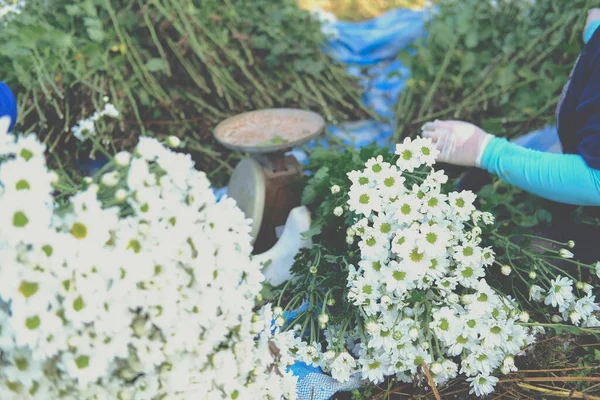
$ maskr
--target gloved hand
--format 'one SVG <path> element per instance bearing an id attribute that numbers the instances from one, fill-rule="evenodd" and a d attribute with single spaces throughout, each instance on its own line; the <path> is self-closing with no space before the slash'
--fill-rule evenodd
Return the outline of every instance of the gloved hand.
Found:
<path id="1" fill-rule="evenodd" d="M 600 8 L 591 8 L 588 12 L 586 23 L 583 33 L 584 39 L 585 44 L 590 40 L 593 35 L 595 31 L 600 25 Z"/>
<path id="2" fill-rule="evenodd" d="M 480 128 L 473 124 L 461 121 L 437 121 L 426 123 L 422 128 L 422 137 L 431 138 L 439 151 L 438 161 L 456 165 L 472 167 L 474 166 L 479 167 L 485 147 L 494 136 L 485 132 Z"/>

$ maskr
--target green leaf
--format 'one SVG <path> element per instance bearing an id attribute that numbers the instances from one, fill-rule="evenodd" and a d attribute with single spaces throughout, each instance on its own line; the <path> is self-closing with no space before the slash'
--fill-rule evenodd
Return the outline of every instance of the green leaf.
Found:
<path id="1" fill-rule="evenodd" d="M 477 31 L 473 29 L 468 32 L 467 33 L 465 39 L 465 45 L 469 48 L 473 48 L 477 46 L 479 42 L 478 35 Z"/>
<path id="2" fill-rule="evenodd" d="M 335 160 L 335 159 L 339 158 L 339 152 L 335 151 L 322 147 L 317 147 L 311 152 L 310 156 L 310 160 L 314 162 L 314 161 L 322 163 L 329 161 Z"/>
<path id="3" fill-rule="evenodd" d="M 160 71 L 163 72 L 167 70 L 167 68 L 166 64 L 163 59 L 159 58 L 152 58 L 146 62 L 145 67 L 151 72 L 156 72 Z"/>
<path id="4" fill-rule="evenodd" d="M 320 167 L 314 175 L 314 179 L 317 180 L 323 180 L 327 178 L 329 174 L 329 168 L 325 166 L 321 167 L 321 169 Z"/>
<path id="5" fill-rule="evenodd" d="M 85 18 L 84 23 L 87 29 L 88 36 L 94 41 L 99 43 L 103 41 L 105 37 L 102 27 L 101 21 L 95 18 Z"/>
<path id="6" fill-rule="evenodd" d="M 82 3 L 81 4 L 82 8 L 86 15 L 90 17 L 96 17 L 97 13 L 96 8 L 92 1 L 87 0 Z"/>
<path id="7" fill-rule="evenodd" d="M 81 9 L 78 5 L 74 4 L 69 4 L 71 5 L 66 5 L 66 11 L 69 16 L 79 16 L 82 14 L 82 10 Z"/>
<path id="8" fill-rule="evenodd" d="M 302 236 L 303 240 L 307 240 L 321 233 L 322 231 L 322 226 L 319 224 L 314 224 L 310 229 L 305 232 L 302 233 Z"/>
<path id="9" fill-rule="evenodd" d="M 401 50 L 398 54 L 399 59 L 401 63 L 405 66 L 410 69 L 412 67 L 413 57 L 408 50 Z"/>
<path id="10" fill-rule="evenodd" d="M 317 196 L 317 192 L 313 185 L 307 185 L 303 191 L 302 193 L 301 200 L 301 204 L 306 206 L 312 204 L 315 200 Z"/>

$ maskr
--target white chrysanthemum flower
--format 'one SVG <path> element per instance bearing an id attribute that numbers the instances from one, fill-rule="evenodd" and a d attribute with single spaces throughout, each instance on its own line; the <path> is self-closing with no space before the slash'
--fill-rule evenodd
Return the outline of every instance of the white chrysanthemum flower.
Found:
<path id="1" fill-rule="evenodd" d="M 399 156 L 395 164 L 400 168 L 401 171 L 413 172 L 415 168 L 417 168 L 423 164 L 421 157 L 421 148 L 416 146 L 416 144 L 408 137 L 406 137 L 402 144 L 396 144 L 395 154 Z"/>
<path id="2" fill-rule="evenodd" d="M 529 294 L 529 300 L 533 300 L 539 302 L 543 300 L 544 299 L 544 295 L 546 292 L 543 288 L 537 285 L 533 285 L 530 287 Z"/>
<path id="3" fill-rule="evenodd" d="M 357 365 L 356 361 L 348 352 L 344 351 L 337 356 L 331 364 L 331 368 L 332 376 L 337 380 L 341 382 L 346 382 L 350 379 L 351 375 L 356 372 Z"/>
<path id="4" fill-rule="evenodd" d="M 494 392 L 495 386 L 499 379 L 493 376 L 486 374 L 481 374 L 474 377 L 468 378 L 467 381 L 470 382 L 471 390 L 470 388 L 469 394 L 474 394 L 479 397 Z"/>
<path id="5" fill-rule="evenodd" d="M 575 298 L 572 292 L 573 288 L 573 281 L 565 277 L 558 276 L 556 279 L 551 280 L 551 287 L 545 300 L 545 305 L 550 305 L 550 304 L 554 307 L 558 307 L 561 312 L 565 309 L 568 304 Z"/>
<path id="6" fill-rule="evenodd" d="M 355 212 L 360 215 L 370 216 L 372 212 L 380 211 L 381 207 L 381 199 L 379 193 L 373 189 L 367 188 L 362 186 L 350 191 L 350 197 L 348 203 L 350 210 Z"/>
<path id="7" fill-rule="evenodd" d="M 431 167 L 434 164 L 436 159 L 440 152 L 432 142 L 430 138 L 417 137 L 412 143 L 413 148 L 415 148 L 419 157 L 421 163 Z"/>

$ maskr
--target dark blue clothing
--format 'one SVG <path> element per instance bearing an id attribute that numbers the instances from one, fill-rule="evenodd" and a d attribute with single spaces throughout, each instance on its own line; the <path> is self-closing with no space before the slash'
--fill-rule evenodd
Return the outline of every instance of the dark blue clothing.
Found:
<path id="1" fill-rule="evenodd" d="M 11 118 L 11 122 L 9 130 L 13 129 L 17 119 L 17 107 L 16 100 L 12 92 L 8 86 L 2 82 L 0 82 L 0 117 L 8 116 Z"/>
<path id="2" fill-rule="evenodd" d="M 564 153 L 580 155 L 589 167 L 600 170 L 600 29 L 596 29 L 589 41 L 585 45 L 571 74 L 571 78 L 565 87 L 557 112 L 557 127 Z"/>

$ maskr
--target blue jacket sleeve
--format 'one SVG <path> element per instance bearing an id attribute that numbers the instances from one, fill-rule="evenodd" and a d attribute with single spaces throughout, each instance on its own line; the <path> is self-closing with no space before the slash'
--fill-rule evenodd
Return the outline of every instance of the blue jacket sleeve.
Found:
<path id="1" fill-rule="evenodd" d="M 584 43 L 588 43 L 591 39 L 594 33 L 599 26 L 600 28 L 600 19 L 590 22 L 590 23 L 585 29 L 583 33 L 583 35 Z"/>
<path id="2" fill-rule="evenodd" d="M 11 119 L 9 130 L 13 129 L 17 119 L 17 107 L 15 98 L 12 92 L 8 86 L 2 82 L 0 82 L 0 117 L 9 116 Z"/>
<path id="3" fill-rule="evenodd" d="M 488 171 L 499 176 L 502 180 L 541 197 L 558 202 L 584 206 L 600 206 L 600 171 L 589 167 L 580 155 L 547 153 L 524 148 L 508 141 L 506 139 L 492 138 L 485 148 L 480 166 Z"/>

